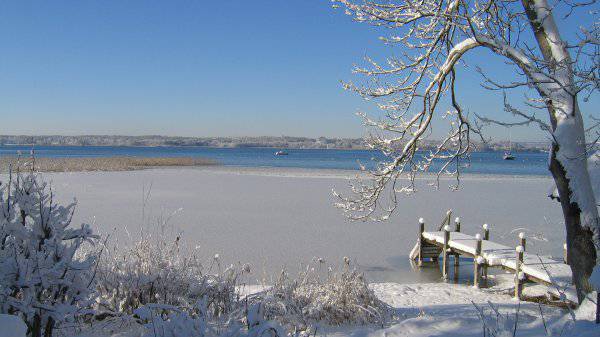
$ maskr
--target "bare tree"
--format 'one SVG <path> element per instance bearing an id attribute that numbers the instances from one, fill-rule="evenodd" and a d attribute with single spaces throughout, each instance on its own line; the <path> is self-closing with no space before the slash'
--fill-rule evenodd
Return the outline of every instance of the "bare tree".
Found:
<path id="1" fill-rule="evenodd" d="M 383 42 L 400 46 L 399 56 L 388 58 L 383 65 L 367 57 L 367 65 L 354 70 L 371 80 L 363 85 L 345 82 L 345 88 L 355 91 L 366 99 L 376 101 L 385 114 L 384 118 L 376 118 L 360 113 L 365 125 L 372 131 L 366 140 L 370 147 L 381 151 L 389 158 L 370 171 L 371 179 L 357 181 L 351 187 L 352 193 L 343 196 L 335 193 L 340 199 L 337 204 L 353 219 L 385 219 L 397 206 L 397 193 L 415 191 L 414 178 L 418 172 L 430 170 L 434 161 L 443 163 L 436 175 L 451 174 L 459 178 L 461 163 L 468 160 L 476 137 L 484 140 L 480 126 L 490 122 L 506 126 L 537 124 L 548 133 L 552 143 L 549 167 L 558 188 L 567 234 L 570 265 L 580 301 L 584 296 L 587 280 L 595 265 L 600 242 L 600 221 L 587 167 L 586 128 L 577 102 L 597 93 L 600 83 L 600 23 L 597 19 L 596 0 L 558 0 L 555 4 L 544 0 L 435 0 L 367 1 L 334 0 L 334 7 L 341 7 L 357 21 L 389 29 L 392 33 L 382 38 Z M 502 122 L 484 117 L 470 116 L 461 106 L 455 90 L 458 79 L 457 67 L 466 61 L 463 57 L 477 49 L 486 49 L 514 68 L 516 81 L 504 84 L 494 80 L 482 70 L 484 88 L 504 91 L 520 88 L 534 92 L 536 96 L 526 100 L 527 112 L 517 108 L 505 99 L 505 110 L 516 119 L 512 122 Z M 595 20 L 589 27 L 581 28 L 574 42 L 561 38 L 555 18 L 561 12 L 562 18 L 577 14 L 583 9 Z M 443 117 L 450 120 L 450 131 L 426 155 L 419 151 L 425 138 L 431 134 L 432 121 L 444 104 L 439 104 L 445 98 L 450 108 Z M 536 108 L 546 110 L 549 118 L 540 118 L 535 115 Z M 390 191 L 391 202 L 383 202 L 381 195 Z"/>

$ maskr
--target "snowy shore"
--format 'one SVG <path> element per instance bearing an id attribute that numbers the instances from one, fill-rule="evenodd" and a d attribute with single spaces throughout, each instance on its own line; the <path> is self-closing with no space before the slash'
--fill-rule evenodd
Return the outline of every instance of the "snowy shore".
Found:
<path id="1" fill-rule="evenodd" d="M 284 267 L 293 272 L 315 257 L 320 257 L 331 263 L 339 263 L 345 255 L 354 260 L 372 281 L 409 283 L 439 280 L 437 270 L 419 273 L 412 272 L 407 256 L 415 241 L 418 217 L 424 217 L 430 229 L 437 226 L 448 208 L 463 219 L 462 231 L 475 234 L 483 223 L 490 223 L 492 239 L 507 245 L 515 245 L 518 230 L 529 233 L 529 250 L 561 256 L 564 233 L 559 206 L 545 197 L 552 180 L 544 177 L 530 177 L 468 175 L 462 176 L 462 188 L 456 192 L 448 191 L 448 181 L 443 181 L 438 192 L 426 184 L 428 180 L 419 180 L 419 193 L 402 199 L 398 211 L 389 221 L 380 223 L 349 222 L 333 205 L 332 188 L 344 192 L 354 172 L 333 170 L 216 167 L 156 169 L 132 172 L 90 172 L 45 174 L 46 179 L 51 181 L 59 199 L 68 201 L 75 197 L 79 200 L 74 223 L 89 222 L 105 234 L 111 234 L 111 240 L 123 243 L 136 239 L 141 229 L 155 226 L 160 218 L 165 219 L 206 257 L 219 253 L 224 263 L 251 263 L 256 281 L 272 275 Z"/>
<path id="2" fill-rule="evenodd" d="M 520 337 L 556 336 L 569 337 L 588 337 L 597 336 L 597 326 L 593 323 L 594 307 L 593 303 L 589 302 L 573 312 L 575 322 L 568 310 L 529 302 L 519 302 L 507 294 L 501 293 L 495 289 L 487 290 L 476 289 L 470 286 L 441 283 L 409 284 L 385 283 L 373 283 L 370 287 L 378 298 L 387 304 L 393 313 L 393 318 L 383 326 L 371 325 L 348 325 L 336 326 L 320 325 L 316 333 L 321 336 L 340 337 L 344 336 L 361 337 L 426 337 L 435 336 L 454 337 L 513 336 L 513 332 Z M 66 336 L 73 337 L 139 337 L 144 333 L 144 329 L 134 321 L 120 318 L 97 323 L 92 326 L 83 327 L 82 331 Z M 483 335 L 484 320 L 488 330 L 487 335 Z M 255 287 L 257 291 L 261 288 Z"/>

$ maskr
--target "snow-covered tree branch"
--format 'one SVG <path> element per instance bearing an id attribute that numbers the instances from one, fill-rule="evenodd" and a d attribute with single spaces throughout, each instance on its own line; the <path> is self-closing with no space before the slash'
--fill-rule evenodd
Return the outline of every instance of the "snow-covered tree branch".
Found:
<path id="1" fill-rule="evenodd" d="M 546 0 L 472 0 L 364 1 L 336 0 L 333 7 L 343 7 L 346 14 L 358 20 L 390 31 L 381 41 L 398 47 L 399 56 L 388 58 L 384 65 L 367 56 L 365 67 L 356 67 L 355 72 L 368 78 L 364 84 L 345 83 L 345 88 L 356 92 L 366 99 L 375 101 L 384 114 L 382 119 L 359 113 L 371 134 L 365 139 L 371 148 L 381 150 L 389 159 L 370 171 L 371 178 L 353 183 L 349 195 L 334 192 L 340 199 L 336 205 L 344 210 L 351 219 L 386 219 L 398 204 L 397 193 L 414 193 L 416 173 L 432 170 L 434 161 L 439 164 L 435 170 L 438 186 L 440 175 L 454 175 L 457 182 L 450 187 L 458 187 L 461 163 L 468 162 L 474 136 L 485 140 L 481 125 L 493 122 L 504 126 L 538 124 L 552 141 L 549 168 L 557 184 L 564 215 L 574 280 L 582 299 L 586 286 L 585 280 L 592 272 L 600 245 L 600 222 L 587 168 L 587 156 L 586 130 L 578 102 L 581 96 L 584 100 L 598 93 L 600 76 L 599 29 L 600 23 L 595 15 L 596 1 L 577 3 L 562 1 L 550 3 Z M 521 120 L 518 124 L 470 115 L 459 100 L 456 84 L 460 77 L 460 66 L 470 61 L 464 57 L 477 49 L 485 50 L 513 67 L 516 80 L 504 85 L 496 81 L 481 70 L 485 88 L 506 91 L 524 88 L 536 94 L 525 103 L 527 107 L 547 110 L 547 120 L 517 108 L 505 98 L 504 109 Z M 561 37 L 555 18 L 576 15 L 586 11 L 591 12 L 594 20 L 589 27 L 581 27 L 577 38 L 566 40 Z M 436 117 L 449 119 L 450 131 L 437 142 L 436 149 L 427 153 L 420 151 L 421 143 L 432 134 L 432 122 Z M 385 193 L 390 193 L 388 198 L 381 197 Z"/>

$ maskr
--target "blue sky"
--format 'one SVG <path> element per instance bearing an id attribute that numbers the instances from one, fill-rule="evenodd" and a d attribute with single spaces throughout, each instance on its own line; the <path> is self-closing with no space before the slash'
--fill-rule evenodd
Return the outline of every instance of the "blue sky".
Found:
<path id="1" fill-rule="evenodd" d="M 379 35 L 373 28 L 353 22 L 340 11 L 332 10 L 328 0 L 275 0 L 255 1 L 232 0 L 222 1 L 5 1 L 0 3 L 0 106 L 2 113 L 1 134 L 153 134 L 193 136 L 285 135 L 359 137 L 365 132 L 354 114 L 358 109 L 373 111 L 373 106 L 342 90 L 339 80 L 353 79 L 350 68 L 367 54 L 384 55 L 393 53 L 394 49 L 382 45 L 377 39 Z M 461 93 L 470 110 L 483 111 L 492 116 L 501 116 L 501 96 L 481 91 L 476 76 L 467 73 Z M 535 129 L 513 130 L 515 140 L 543 140 L 543 134 Z M 507 135 L 507 130 L 492 130 L 490 135 L 501 138 Z"/>

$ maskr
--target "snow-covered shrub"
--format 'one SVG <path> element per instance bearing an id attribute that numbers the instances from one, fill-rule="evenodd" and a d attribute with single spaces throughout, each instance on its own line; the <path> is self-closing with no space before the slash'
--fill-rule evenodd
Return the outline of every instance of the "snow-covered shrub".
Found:
<path id="1" fill-rule="evenodd" d="M 197 301 L 194 307 L 184 309 L 173 306 L 158 304 L 147 304 L 135 310 L 134 314 L 145 323 L 146 333 L 141 337 L 282 337 L 287 336 L 284 329 L 278 322 L 265 320 L 263 307 L 260 302 L 252 305 L 248 308 L 245 320 L 246 324 L 242 324 L 243 320 L 240 315 L 242 311 L 236 311 L 229 314 L 224 324 L 216 324 L 211 320 L 212 316 L 207 309 L 207 300 Z"/>
<path id="2" fill-rule="evenodd" d="M 134 314 L 145 323 L 147 333 L 142 337 L 203 337 L 208 335 L 207 332 L 208 328 L 205 313 L 200 310 L 194 312 L 194 310 L 189 311 L 173 306 L 161 304 L 147 304 L 134 310 Z"/>
<path id="3" fill-rule="evenodd" d="M 265 307 L 265 314 L 267 318 L 278 320 L 295 330 L 303 330 L 316 322 L 322 322 L 330 325 L 382 323 L 387 317 L 389 312 L 386 305 L 380 300 L 376 296 L 370 288 L 362 273 L 350 266 L 350 261 L 346 259 L 341 270 L 326 269 L 322 260 L 317 260 L 317 266 L 310 265 L 295 278 L 291 278 L 286 271 L 282 272 L 274 283 L 261 298 Z"/>
<path id="4" fill-rule="evenodd" d="M 95 259 L 94 254 L 80 254 L 83 243 L 95 244 L 96 239 L 89 225 L 83 224 L 78 227 L 70 226 L 75 203 L 64 206 L 56 203 L 52 189 L 38 174 L 31 170 L 26 173 L 17 172 L 8 176 L 8 182 L 0 184 L 0 313 L 15 315 L 21 317 L 26 323 L 29 336 L 51 336 L 54 328 L 61 323 L 72 320 L 92 303 L 90 286 L 92 282 Z"/>
<path id="5" fill-rule="evenodd" d="M 275 320 L 265 320 L 265 306 L 261 301 L 255 303 L 248 308 L 246 316 L 246 321 L 248 329 L 246 335 L 249 337 L 283 337 L 287 335 L 283 327 Z"/>
<path id="6" fill-rule="evenodd" d="M 215 256 L 209 268 L 204 268 L 200 258 L 195 251 L 182 246 L 180 236 L 170 240 L 166 235 L 151 236 L 143 233 L 141 239 L 132 246 L 121 251 L 112 249 L 102 255 L 98 268 L 97 287 L 99 293 L 98 308 L 103 311 L 131 314 L 137 309 L 148 304 L 162 304 L 184 309 L 195 307 L 197 301 L 205 300 L 212 315 L 218 316 L 231 311 L 237 299 L 235 288 L 239 278 L 249 269 L 241 267 L 230 266 L 224 269 L 220 268 L 219 257 Z"/>
<path id="7" fill-rule="evenodd" d="M 195 251 L 186 247 L 178 235 L 171 239 L 164 229 L 165 224 L 161 223 L 158 229 L 159 235 L 142 234 L 141 239 L 129 248 L 120 251 L 112 249 L 102 255 L 97 273 L 96 286 L 98 290 L 97 307 L 101 312 L 135 317 L 143 325 L 146 331 L 145 337 L 285 337 L 284 329 L 276 322 L 264 319 L 262 312 L 255 313 L 253 308 L 260 307 L 260 301 L 249 306 L 240 296 L 236 290 L 242 276 L 250 271 L 247 265 L 221 268 L 218 254 L 214 256 L 206 267 L 201 263 L 201 259 Z"/>

